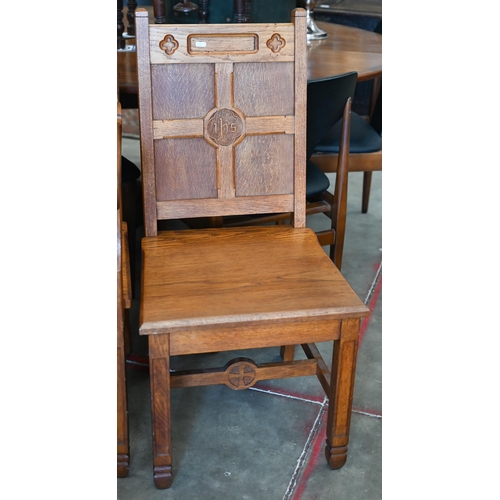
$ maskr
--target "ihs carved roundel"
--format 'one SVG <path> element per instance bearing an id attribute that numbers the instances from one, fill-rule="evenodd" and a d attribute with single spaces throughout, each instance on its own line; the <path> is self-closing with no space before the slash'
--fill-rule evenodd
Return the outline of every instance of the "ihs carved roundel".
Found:
<path id="1" fill-rule="evenodd" d="M 167 55 L 171 55 L 176 51 L 179 46 L 179 44 L 175 38 L 171 35 L 167 34 L 164 38 L 160 43 L 159 45 L 161 49 L 165 51 Z"/>
<path id="2" fill-rule="evenodd" d="M 267 46 L 271 49 L 273 53 L 277 53 L 279 52 L 285 47 L 286 43 L 285 39 L 280 36 L 280 35 L 276 33 L 272 35 L 272 37 L 266 42 Z"/>
<path id="3" fill-rule="evenodd" d="M 213 114 L 208 121 L 206 128 L 206 133 L 211 140 L 216 144 L 222 146 L 229 146 L 238 140 L 243 135 L 243 122 L 239 115 L 232 110 L 228 109 L 220 109 Z"/>

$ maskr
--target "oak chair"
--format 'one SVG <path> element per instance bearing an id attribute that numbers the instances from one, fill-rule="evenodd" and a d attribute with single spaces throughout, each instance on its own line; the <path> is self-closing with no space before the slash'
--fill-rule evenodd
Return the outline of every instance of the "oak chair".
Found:
<path id="1" fill-rule="evenodd" d="M 330 468 L 341 468 L 346 461 L 360 320 L 370 312 L 322 249 L 313 231 L 305 227 L 306 113 L 306 19 L 304 9 L 293 10 L 291 23 L 274 24 L 178 25 L 149 24 L 146 10 L 137 9 L 136 18 L 142 168 L 144 192 L 145 236 L 142 241 L 142 275 L 139 334 L 148 336 L 151 396 L 154 484 L 161 489 L 172 484 L 172 450 L 170 412 L 170 392 L 172 388 L 223 384 L 235 390 L 247 389 L 260 380 L 316 375 L 329 399 L 325 454 Z M 171 356 L 261 348 L 281 348 L 287 360 L 287 346 L 302 345 L 307 359 L 257 364 L 244 356 L 230 360 L 224 367 L 171 371 Z M 283 225 L 158 231 L 158 223 L 166 219 L 291 212 L 292 226 Z M 328 368 L 314 342 L 334 341 L 331 372 Z"/>
<path id="2" fill-rule="evenodd" d="M 349 167 L 349 172 L 363 172 L 362 213 L 367 213 L 368 209 L 372 176 L 373 171 L 382 171 L 382 87 L 381 78 L 377 78 L 372 82 L 371 103 L 368 120 L 352 111 L 351 122 Z M 323 172 L 335 172 L 337 168 L 337 162 L 341 145 L 341 123 L 339 120 L 316 147 L 312 160 Z M 381 20 L 373 30 L 377 33 L 382 34 L 382 21 Z"/>
<path id="3" fill-rule="evenodd" d="M 121 107 L 118 102 L 117 123 L 117 216 L 117 477 L 126 477 L 129 469 L 129 450 L 127 404 L 125 364 L 125 355 L 128 349 L 126 310 L 130 309 L 132 302 L 132 294 L 128 245 L 127 224 L 123 221 L 122 212 L 122 163 L 121 148 L 122 124 Z"/>

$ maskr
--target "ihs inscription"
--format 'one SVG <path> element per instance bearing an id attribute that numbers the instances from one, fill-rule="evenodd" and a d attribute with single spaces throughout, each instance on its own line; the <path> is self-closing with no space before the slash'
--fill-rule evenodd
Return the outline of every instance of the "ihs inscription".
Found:
<path id="1" fill-rule="evenodd" d="M 229 109 L 220 109 L 208 120 L 206 134 L 217 144 L 221 146 L 229 146 L 238 140 L 241 136 L 243 132 L 243 123 L 240 117 L 233 111 Z"/>

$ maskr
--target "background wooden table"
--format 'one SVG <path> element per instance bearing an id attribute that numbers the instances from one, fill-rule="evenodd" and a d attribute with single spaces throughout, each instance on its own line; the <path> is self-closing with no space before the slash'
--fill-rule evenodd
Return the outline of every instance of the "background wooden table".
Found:
<path id="1" fill-rule="evenodd" d="M 358 72 L 358 81 L 366 81 L 381 76 L 382 72 L 382 36 L 376 33 L 352 27 L 323 22 L 316 22 L 317 26 L 329 34 L 328 39 L 308 41 L 308 52 L 307 75 L 308 80 L 329 77 L 353 71 Z"/>

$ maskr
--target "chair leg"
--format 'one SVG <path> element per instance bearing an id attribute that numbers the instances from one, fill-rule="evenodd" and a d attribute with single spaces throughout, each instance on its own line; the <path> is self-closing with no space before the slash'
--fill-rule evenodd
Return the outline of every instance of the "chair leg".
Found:
<path id="1" fill-rule="evenodd" d="M 330 245 L 330 251 L 329 256 L 332 261 L 340 271 L 342 266 L 343 251 L 344 245 L 346 222 L 345 216 L 337 218 L 335 210 L 335 198 L 330 192 L 325 193 L 325 198 L 332 208 L 329 216 L 331 220 L 331 227 L 335 234 L 335 239 L 334 243 Z"/>
<path id="2" fill-rule="evenodd" d="M 332 227 L 335 231 L 336 235 L 334 249 L 331 248 L 330 257 L 339 270 L 341 269 L 344 242 L 346 221 L 348 186 L 349 164 L 350 127 L 351 107 L 351 98 L 349 98 L 346 103 L 343 114 L 339 153 L 335 182 L 334 195 L 334 203 L 332 206 Z"/>
<path id="3" fill-rule="evenodd" d="M 337 267 L 340 272 L 341 270 L 344 244 L 345 234 L 345 218 L 339 220 L 336 227 L 334 229 L 334 223 L 335 219 L 332 219 L 332 227 L 335 231 L 335 240 L 334 244 L 330 246 L 330 258 Z"/>
<path id="4" fill-rule="evenodd" d="M 117 477 L 122 478 L 127 476 L 129 471 L 129 457 L 130 459 L 128 432 L 127 403 L 125 364 L 125 357 L 123 345 L 118 345 L 117 354 L 117 380 L 118 384 L 117 391 L 117 471 Z"/>
<path id="5" fill-rule="evenodd" d="M 159 489 L 169 488 L 172 483 L 172 465 L 170 411 L 170 379 L 169 356 L 169 335 L 149 335 L 149 342 L 151 402 L 152 422 L 154 485 Z"/>
<path id="6" fill-rule="evenodd" d="M 336 257 L 337 259 L 336 251 L 337 247 L 340 251 L 340 260 L 341 262 L 343 245 L 338 246 L 338 231 L 336 225 L 336 215 L 334 210 L 335 202 L 335 198 L 333 194 L 327 191 L 322 194 L 323 200 L 329 205 L 330 209 L 326 212 L 323 213 L 331 219 L 331 228 L 328 232 L 333 233 L 333 243 L 330 243 L 329 255 L 331 259 L 337 266 L 340 271 L 340 267 L 336 263 Z M 317 233 L 318 238 L 321 233 Z M 328 233 L 325 230 L 324 233 Z"/>
<path id="7" fill-rule="evenodd" d="M 287 345 L 281 347 L 280 354 L 283 361 L 286 362 L 292 361 L 294 360 L 295 346 L 296 345 Z"/>
<path id="8" fill-rule="evenodd" d="M 124 350 L 125 356 L 129 355 L 131 352 L 132 348 L 131 333 L 130 316 L 130 312 L 127 308 L 124 312 Z"/>
<path id="9" fill-rule="evenodd" d="M 367 213 L 368 209 L 370 193 L 372 176 L 372 172 L 371 171 L 369 172 L 364 172 L 363 176 L 363 180 L 362 203 L 362 213 Z"/>
<path id="10" fill-rule="evenodd" d="M 344 465 L 347 459 L 347 454 L 351 416 L 357 353 L 360 319 L 356 318 L 342 321 L 340 338 L 334 342 L 330 387 L 325 453 L 327 461 L 331 469 L 339 469 Z"/>

